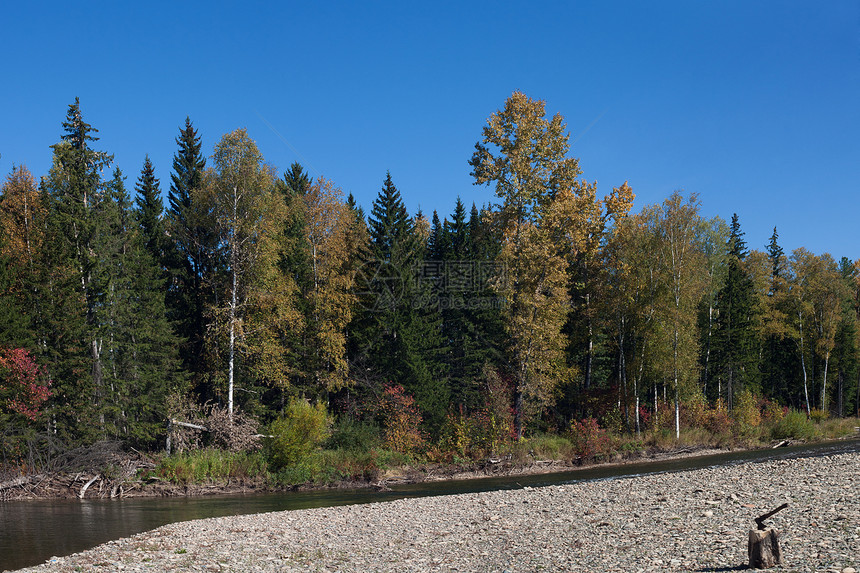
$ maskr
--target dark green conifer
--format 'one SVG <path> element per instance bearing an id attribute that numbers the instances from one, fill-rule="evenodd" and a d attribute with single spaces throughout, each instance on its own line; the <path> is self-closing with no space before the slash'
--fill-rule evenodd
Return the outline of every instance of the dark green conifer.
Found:
<path id="1" fill-rule="evenodd" d="M 205 379 L 212 366 L 205 356 L 206 310 L 214 297 L 207 286 L 215 271 L 214 253 L 216 248 L 214 228 L 198 196 L 202 186 L 205 161 L 202 151 L 201 138 L 188 117 L 176 140 L 179 149 L 174 156 L 166 224 L 172 241 L 167 248 L 165 263 L 169 279 L 166 298 L 169 318 L 183 342 L 181 353 L 184 369 L 191 375 L 194 384 L 204 400 L 210 397 L 206 393 L 211 385 L 207 384 Z"/>
<path id="2" fill-rule="evenodd" d="M 427 280 L 424 265 L 426 248 L 417 232 L 391 176 L 388 172 L 382 187 L 374 203 L 368 223 L 369 245 L 367 256 L 362 265 L 358 284 L 363 312 L 357 315 L 353 332 L 353 360 L 370 368 L 375 373 L 376 383 L 401 383 L 407 391 L 414 396 L 428 427 L 437 431 L 444 419 L 448 403 L 448 391 L 441 354 L 440 317 L 432 295 L 432 283 Z"/>
<path id="3" fill-rule="evenodd" d="M 142 231 L 146 246 L 155 261 L 162 265 L 165 255 L 165 245 L 166 239 L 163 218 L 164 206 L 161 198 L 160 183 L 155 176 L 153 164 L 147 154 L 135 188 L 137 193 L 136 201 L 138 222 Z"/>
<path id="4" fill-rule="evenodd" d="M 733 214 L 730 237 L 727 245 L 729 251 L 725 281 L 717 296 L 716 306 L 718 314 L 715 324 L 713 349 L 716 375 L 722 383 L 722 394 L 725 398 L 729 408 L 733 407 L 734 396 L 745 387 L 757 392 L 759 381 L 758 341 L 755 329 L 758 316 L 752 280 L 744 268 L 743 262 L 747 254 L 746 244 L 738 220 L 737 214 Z"/>
<path id="5" fill-rule="evenodd" d="M 61 142 L 53 146 L 54 156 L 52 168 L 43 184 L 49 195 L 49 233 L 56 244 L 51 244 L 54 269 L 68 268 L 69 273 L 56 278 L 54 307 L 49 310 L 63 313 L 45 317 L 52 330 L 45 336 L 52 337 L 68 333 L 79 338 L 57 340 L 56 359 L 49 362 L 60 372 L 58 391 L 52 401 L 56 406 L 56 431 L 76 440 L 88 441 L 104 436 L 103 416 L 105 405 L 104 355 L 99 336 L 99 314 L 104 296 L 104 285 L 99 279 L 103 254 L 98 247 L 98 215 L 106 190 L 101 174 L 112 162 L 112 155 L 91 149 L 90 143 L 99 140 L 93 135 L 99 131 L 83 120 L 78 98 L 68 109 Z M 75 318 L 82 315 L 85 319 L 83 326 L 77 323 Z M 78 292 L 70 298 L 68 288 Z"/>

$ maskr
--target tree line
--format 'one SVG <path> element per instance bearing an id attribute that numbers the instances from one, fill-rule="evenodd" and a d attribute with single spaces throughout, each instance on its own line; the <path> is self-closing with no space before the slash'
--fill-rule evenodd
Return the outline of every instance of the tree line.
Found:
<path id="1" fill-rule="evenodd" d="M 426 433 L 437 434 L 451 415 L 487 411 L 508 420 L 514 435 L 569 427 L 572 421 L 593 417 L 627 432 L 639 432 L 644 418 L 661 408 L 672 412 L 677 433 L 685 411 L 704 406 L 729 410 L 751 396 L 821 415 L 856 415 L 860 406 L 857 323 L 860 318 L 860 263 L 798 249 L 786 255 L 776 229 L 764 251 L 749 250 L 737 214 L 729 222 L 702 217 L 697 195 L 676 193 L 633 214 L 633 189 L 625 182 L 603 196 L 582 175 L 561 115 L 547 116 L 544 103 L 516 92 L 489 119 L 469 160 L 475 184 L 494 187 L 496 203 L 469 208 L 458 198 L 450 215 L 409 213 L 389 172 L 368 214 L 330 179 L 310 177 L 297 162 L 279 176 L 243 128 L 221 136 L 209 158 L 190 119 L 180 128 L 165 202 L 149 156 L 132 186 L 109 153 L 97 150 L 98 130 L 84 121 L 78 99 L 69 107 L 48 173 L 37 179 L 24 165 L 12 167 L 0 195 L 0 412 L 5 441 L 29 432 L 48 432 L 70 446 L 114 438 L 138 447 L 159 448 L 170 417 L 214 403 L 266 423 L 278 417 L 294 397 L 316 400 L 341 417 L 372 417 L 373 408 L 393 386 L 414 399 Z"/>

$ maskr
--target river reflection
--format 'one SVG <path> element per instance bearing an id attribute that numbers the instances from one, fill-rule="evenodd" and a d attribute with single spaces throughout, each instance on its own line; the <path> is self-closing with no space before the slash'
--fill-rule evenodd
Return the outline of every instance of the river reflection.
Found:
<path id="1" fill-rule="evenodd" d="M 0 502 L 0 571 L 20 568 L 44 562 L 54 556 L 62 556 L 81 551 L 113 539 L 125 537 L 173 522 L 213 517 L 384 501 L 412 497 L 443 495 L 549 485 L 698 468 L 780 458 L 831 455 L 836 453 L 860 451 L 860 439 L 760 451 L 737 452 L 656 462 L 646 462 L 613 466 L 598 466 L 560 473 L 413 484 L 393 487 L 391 491 L 381 492 L 365 489 L 186 498 L 156 498 L 109 500 L 82 500 Z"/>

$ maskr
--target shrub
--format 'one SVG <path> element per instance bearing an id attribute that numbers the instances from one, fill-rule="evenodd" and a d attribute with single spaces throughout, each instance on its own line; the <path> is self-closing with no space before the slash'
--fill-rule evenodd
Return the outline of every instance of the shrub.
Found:
<path id="1" fill-rule="evenodd" d="M 379 427 L 370 423 L 358 421 L 351 417 L 345 417 L 334 426 L 331 434 L 325 444 L 325 449 L 341 449 L 354 452 L 366 452 L 380 446 L 382 441 Z"/>
<path id="2" fill-rule="evenodd" d="M 810 439 L 814 437 L 815 433 L 815 428 L 812 422 L 808 419 L 804 413 L 791 409 L 785 415 L 771 430 L 771 437 L 774 439 L 786 439 L 790 438 L 797 439 Z"/>
<path id="3" fill-rule="evenodd" d="M 703 394 L 698 390 L 694 395 L 687 400 L 682 406 L 681 413 L 681 418 L 682 426 L 690 428 L 704 428 L 708 426 L 710 419 L 711 411 Z"/>
<path id="4" fill-rule="evenodd" d="M 611 433 L 620 434 L 624 431 L 625 427 L 624 414 L 616 404 L 612 409 L 606 412 L 601 419 L 601 426 Z"/>
<path id="5" fill-rule="evenodd" d="M 386 447 L 398 452 L 407 454 L 415 452 L 424 447 L 426 441 L 419 428 L 421 421 L 421 416 L 413 397 L 406 393 L 403 387 L 399 385 L 390 385 L 384 388 L 382 397 L 376 409 L 382 420 L 384 431 L 383 436 Z"/>
<path id="6" fill-rule="evenodd" d="M 574 451 L 577 455 L 585 459 L 589 459 L 599 456 L 604 455 L 610 451 L 611 440 L 606 431 L 600 428 L 596 419 L 592 418 L 587 418 L 581 421 L 574 421 L 571 425 L 570 433 Z"/>
<path id="7" fill-rule="evenodd" d="M 828 419 L 828 415 L 827 412 L 821 409 L 812 409 L 809 415 L 809 419 L 816 424 L 820 424 L 824 421 Z"/>
<path id="8" fill-rule="evenodd" d="M 722 401 L 718 401 L 715 407 L 707 410 L 705 416 L 705 428 L 714 435 L 719 435 L 730 434 L 732 429 L 733 423 L 732 419 L 729 415 L 728 411 Z"/>
<path id="9" fill-rule="evenodd" d="M 764 399 L 763 401 L 762 416 L 762 423 L 767 425 L 772 426 L 780 422 L 785 416 L 789 410 L 787 407 L 782 406 L 777 402 L 772 400 Z"/>
<path id="10" fill-rule="evenodd" d="M 444 450 L 460 457 L 467 457 L 475 459 L 496 453 L 502 445 L 512 440 L 513 429 L 511 420 L 498 418 L 491 409 L 486 408 L 467 415 L 462 412 L 449 414 L 443 427 L 440 445 Z"/>
<path id="11" fill-rule="evenodd" d="M 750 436 L 758 432 L 759 427 L 761 423 L 761 414 L 756 396 L 748 389 L 744 389 L 738 397 L 737 402 L 732 413 L 734 421 L 734 429 L 736 434 L 740 436 Z"/>
<path id="12" fill-rule="evenodd" d="M 329 436 L 332 421 L 323 404 L 319 403 L 313 406 L 305 399 L 291 399 L 286 409 L 284 416 L 273 421 L 270 427 L 270 432 L 274 437 L 267 439 L 269 457 L 273 470 L 277 471 L 292 465 L 296 465 L 322 444 Z"/>
<path id="13" fill-rule="evenodd" d="M 11 413 L 18 414 L 30 422 L 35 422 L 43 410 L 43 406 L 51 395 L 50 387 L 51 383 L 47 375 L 47 370 L 39 366 L 27 350 L 20 348 L 0 348 L 0 414 L 7 410 Z"/>

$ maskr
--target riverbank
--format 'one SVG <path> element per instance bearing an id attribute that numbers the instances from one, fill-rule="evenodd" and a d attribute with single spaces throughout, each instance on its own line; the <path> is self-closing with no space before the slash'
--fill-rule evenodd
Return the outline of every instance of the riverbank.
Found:
<path id="1" fill-rule="evenodd" d="M 126 479 L 104 478 L 95 470 L 22 477 L 0 482 L 0 501 L 8 501 L 85 498 L 89 499 L 120 498 L 176 497 L 249 494 L 297 490 L 387 488 L 396 485 L 427 482 L 555 473 L 593 467 L 676 459 L 735 451 L 743 448 L 720 449 L 701 445 L 664 449 L 656 448 L 624 454 L 616 454 L 605 460 L 538 459 L 514 460 L 509 457 L 457 464 L 428 463 L 387 468 L 371 479 L 346 479 L 326 484 L 304 484 L 296 486 L 279 487 L 261 478 L 249 478 L 218 480 L 202 483 L 175 483 L 129 475 Z"/>
<path id="2" fill-rule="evenodd" d="M 511 456 L 457 464 L 427 463 L 389 467 L 379 472 L 371 478 L 342 479 L 334 482 L 281 486 L 259 476 L 207 480 L 183 483 L 153 477 L 152 472 L 137 470 L 125 472 L 124 478 L 101 473 L 98 469 L 21 477 L 0 482 L 0 501 L 177 497 L 225 496 L 275 492 L 373 488 L 383 490 L 396 485 L 493 477 L 527 476 L 658 461 L 674 460 L 732 452 L 753 451 L 788 445 L 825 443 L 785 440 L 755 447 L 741 447 L 737 442 L 721 448 L 702 444 L 697 444 L 665 448 L 657 447 L 614 454 L 600 460 L 564 459 L 543 459 L 534 456 L 516 459 Z M 114 451 L 110 467 L 126 466 L 130 468 L 154 467 L 153 463 L 139 456 L 133 461 Z M 853 439 L 854 435 L 842 439 Z"/>
<path id="3" fill-rule="evenodd" d="M 390 502 L 219 518 L 173 524 L 21 571 L 44 573 L 67 571 L 420 571 L 527 571 L 550 570 L 605 571 L 727 571 L 746 564 L 746 537 L 754 518 L 787 501 L 790 506 L 767 522 L 779 531 L 787 571 L 849 571 L 860 566 L 860 453 L 824 457 L 777 460 L 679 472 L 564 485 L 429 498 L 406 499 Z"/>

